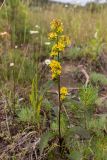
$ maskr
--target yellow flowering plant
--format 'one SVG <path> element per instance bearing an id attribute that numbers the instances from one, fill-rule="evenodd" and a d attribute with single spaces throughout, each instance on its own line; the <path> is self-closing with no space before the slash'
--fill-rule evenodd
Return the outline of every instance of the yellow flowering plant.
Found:
<path id="1" fill-rule="evenodd" d="M 56 19 L 58 20 L 54 19 L 54 21 L 53 19 L 50 25 L 51 30 L 56 32 L 57 33 L 62 33 L 63 31 L 63 22 L 62 24 L 61 20 Z"/>
<path id="2" fill-rule="evenodd" d="M 63 101 L 67 95 L 68 93 L 68 89 L 65 87 L 61 87 L 60 91 L 61 97 L 62 102 Z"/>
<path id="3" fill-rule="evenodd" d="M 61 87 L 60 81 L 61 77 L 60 76 L 62 72 L 62 68 L 60 60 L 61 53 L 65 50 L 65 48 L 69 46 L 70 44 L 70 38 L 68 36 L 64 35 L 63 34 L 63 22 L 62 24 L 61 20 L 54 19 L 50 24 L 50 29 L 51 31 L 48 36 L 49 36 L 49 39 L 52 40 L 53 44 L 50 54 L 50 55 L 52 58 L 50 65 L 49 65 L 51 70 L 52 78 L 53 80 L 57 80 L 58 92 L 58 104 L 59 110 L 58 115 L 59 137 L 59 144 L 61 149 L 62 144 L 61 127 L 61 109 L 62 103 L 65 99 L 68 93 L 68 89 L 65 87 Z"/>
<path id="4" fill-rule="evenodd" d="M 56 78 L 57 77 L 61 74 L 61 68 L 62 68 L 59 62 L 55 60 L 52 60 L 50 64 L 50 66 L 52 74 L 52 79 Z"/>
<path id="5" fill-rule="evenodd" d="M 52 39 L 50 40 L 55 39 L 57 38 L 57 33 L 55 32 L 50 32 L 49 35 L 49 39 Z"/>

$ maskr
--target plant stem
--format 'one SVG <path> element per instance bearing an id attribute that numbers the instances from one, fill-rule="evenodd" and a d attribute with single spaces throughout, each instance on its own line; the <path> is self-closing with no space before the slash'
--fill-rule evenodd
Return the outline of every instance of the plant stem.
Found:
<path id="1" fill-rule="evenodd" d="M 60 87 L 61 89 L 60 82 L 60 76 L 59 74 L 58 81 L 58 104 L 59 110 L 58 117 L 59 131 L 59 139 L 60 151 L 61 151 L 62 140 L 60 139 L 62 139 L 61 136 L 61 102 L 60 95 L 61 97 L 60 92 Z M 58 63 L 60 61 L 60 57 L 58 52 Z"/>
<path id="2" fill-rule="evenodd" d="M 61 97 L 60 90 L 61 86 L 60 83 L 61 79 L 60 78 L 60 74 L 58 77 L 58 120 L 59 134 L 59 139 L 60 153 L 61 153 L 62 140 L 61 135 Z M 60 61 L 60 54 L 58 51 L 58 54 L 57 59 L 59 63 Z M 59 38 L 57 35 L 57 43 L 58 45 L 58 40 Z"/>
<path id="3" fill-rule="evenodd" d="M 16 89 L 15 78 L 15 67 L 14 65 L 13 68 L 13 99 L 14 111 L 15 114 L 15 108 L 16 102 L 15 98 L 16 94 L 16 91 L 15 87 Z M 13 57 L 13 62 L 15 66 L 15 58 L 15 57 Z"/>

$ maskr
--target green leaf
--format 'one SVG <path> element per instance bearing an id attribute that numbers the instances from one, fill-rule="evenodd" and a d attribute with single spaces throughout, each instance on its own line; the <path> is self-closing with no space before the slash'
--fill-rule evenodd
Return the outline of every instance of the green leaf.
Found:
<path id="1" fill-rule="evenodd" d="M 19 120 L 23 122 L 31 122 L 29 123 L 34 122 L 34 115 L 32 109 L 31 109 L 27 107 L 26 108 L 22 108 L 20 112 L 18 114 Z"/>
<path id="2" fill-rule="evenodd" d="M 78 139 L 76 140 L 81 139 L 86 140 L 90 139 L 91 136 L 90 135 L 89 131 L 88 131 L 85 129 L 79 126 L 74 126 L 70 128 L 66 131 L 65 140 L 67 144 L 67 145 L 71 146 L 72 144 L 72 140 L 75 140 Z"/>
<path id="3" fill-rule="evenodd" d="M 43 152 L 46 147 L 48 147 L 48 142 L 52 139 L 54 135 L 53 132 L 49 131 L 47 131 L 47 132 L 43 134 L 41 138 L 39 147 L 40 149 L 40 154 L 41 156 Z"/>
<path id="4" fill-rule="evenodd" d="M 82 158 L 81 152 L 80 154 L 79 151 L 73 151 L 70 153 L 70 158 L 71 156 L 72 160 L 81 160 Z"/>
<path id="5" fill-rule="evenodd" d="M 89 139 L 90 137 L 90 133 L 85 129 L 78 126 L 74 126 L 71 130 L 71 134 L 72 133 L 76 135 L 79 135 L 80 138 L 85 139 Z"/>
<path id="6" fill-rule="evenodd" d="M 95 105 L 95 102 L 98 96 L 98 89 L 93 87 L 94 86 L 89 85 L 89 86 L 86 87 L 85 85 L 81 90 L 79 96 L 80 94 L 80 100 L 84 108 L 88 107 L 92 107 L 93 105 L 94 103 Z"/>

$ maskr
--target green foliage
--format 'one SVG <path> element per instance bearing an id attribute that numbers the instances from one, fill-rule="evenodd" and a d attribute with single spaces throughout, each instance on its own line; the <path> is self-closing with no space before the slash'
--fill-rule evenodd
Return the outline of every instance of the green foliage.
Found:
<path id="1" fill-rule="evenodd" d="M 98 4 L 96 0 L 95 2 L 91 2 L 86 5 L 87 9 L 88 10 L 92 12 L 90 13 L 98 12 L 102 11 L 100 10 L 103 9 L 103 4 Z"/>
<path id="2" fill-rule="evenodd" d="M 94 86 L 89 85 L 89 86 L 86 87 L 85 85 L 80 91 L 80 99 L 81 103 L 85 110 L 85 108 L 88 108 L 94 106 L 92 105 L 96 103 L 95 102 L 98 96 L 98 89 L 93 87 Z"/>
<path id="3" fill-rule="evenodd" d="M 19 71 L 17 67 L 17 72 L 18 70 L 17 74 L 18 72 L 17 79 L 18 83 L 25 83 L 23 84 L 27 83 L 32 82 L 32 80 L 34 77 L 35 71 L 35 67 L 32 61 L 27 57 L 24 58 L 23 56 L 23 59 L 21 58 L 20 70 Z"/>
<path id="4" fill-rule="evenodd" d="M 103 47 L 102 43 L 102 39 L 99 34 L 99 30 L 97 29 L 95 33 L 94 37 L 90 38 L 87 42 L 78 46 L 75 46 L 70 49 L 67 54 L 67 58 L 70 59 L 75 59 L 73 60 L 84 57 L 89 58 L 92 60 L 97 60 L 99 56 L 100 54 L 101 56 L 102 48 L 103 48 L 102 45 Z"/>
<path id="5" fill-rule="evenodd" d="M 27 107 L 23 107 L 18 114 L 19 119 L 21 122 L 30 123 L 34 123 L 35 117 L 34 119 L 34 114 L 32 109 L 26 106 Z"/>
<path id="6" fill-rule="evenodd" d="M 90 57 L 92 60 L 96 60 L 101 53 L 102 49 L 102 38 L 100 38 L 99 34 L 99 30 L 97 30 L 94 36 L 94 38 L 90 39 L 87 43 L 83 50 L 83 55 L 86 56 Z"/>
<path id="7" fill-rule="evenodd" d="M 66 133 L 68 122 L 67 123 L 67 118 L 63 113 L 61 116 L 61 134 L 63 137 Z M 58 135 L 58 119 L 56 118 L 52 121 L 51 125 L 51 129 L 54 133 Z"/>
<path id="8" fill-rule="evenodd" d="M 75 160 L 79 160 L 82 159 L 82 156 L 80 152 L 76 151 L 71 151 L 70 155 L 68 156 L 69 160 L 71 158 Z"/>
<path id="9" fill-rule="evenodd" d="M 24 122 L 29 123 L 27 122 L 32 123 L 38 124 L 36 125 L 39 127 L 40 127 L 41 117 L 40 113 L 42 105 L 43 97 L 42 93 L 40 96 L 39 93 L 38 88 L 36 82 L 35 84 L 35 79 L 33 79 L 32 83 L 32 87 L 31 91 L 30 96 L 29 95 L 31 105 L 29 109 L 28 107 L 21 108 L 20 112 L 18 114 L 19 119 Z"/>
<path id="10" fill-rule="evenodd" d="M 73 59 L 73 60 L 81 58 L 88 57 L 97 62 L 98 57 L 101 55 L 102 49 L 102 38 L 105 37 L 104 41 L 106 41 L 106 19 L 104 24 L 102 21 L 102 17 L 106 17 L 106 10 L 102 12 L 101 16 L 96 14 L 90 16 L 90 12 L 81 9 L 76 12 L 74 8 L 69 7 L 66 9 L 60 5 L 61 15 L 59 10 L 58 6 L 53 7 L 50 15 L 50 5 L 47 11 L 46 7 L 41 13 L 41 8 L 37 7 L 34 11 L 30 11 L 27 7 L 22 1 L 18 0 L 8 0 L 5 7 L 1 9 L 0 20 L 0 32 L 5 30 L 11 34 L 12 48 L 15 44 L 19 44 L 17 49 L 12 49 L 7 50 L 6 54 L 0 55 L 0 88 L 1 86 L 0 95 L 4 95 L 3 96 L 4 101 L 6 97 L 6 105 L 8 106 L 6 109 L 8 112 L 7 116 L 12 113 L 13 121 L 16 117 L 14 113 L 18 113 L 18 117 L 21 122 L 25 124 L 27 123 L 30 128 L 32 124 L 34 125 L 35 123 L 39 130 L 38 136 L 42 133 L 39 147 L 40 151 L 41 158 L 46 150 L 46 154 L 50 152 L 49 156 L 49 160 L 57 159 L 56 156 L 59 151 L 58 149 L 54 150 L 53 147 L 58 141 L 58 108 L 54 104 L 52 95 L 45 94 L 50 85 L 45 79 L 41 78 L 44 73 L 45 69 L 40 73 L 39 68 L 43 61 L 45 56 L 49 52 L 50 48 L 46 49 L 46 44 L 45 46 L 47 32 L 47 28 L 48 20 L 52 19 L 56 14 L 66 21 L 66 31 L 70 33 L 70 35 L 72 31 L 72 36 L 73 42 L 75 39 L 75 45 L 69 50 L 66 49 L 67 53 L 66 55 L 68 59 Z M 63 141 L 63 153 L 67 160 L 93 160 L 91 159 L 100 160 L 107 160 L 107 117 L 106 113 L 104 114 L 96 114 L 95 107 L 101 107 L 103 99 L 98 98 L 98 89 L 90 85 L 87 86 L 83 86 L 78 93 L 74 96 L 71 94 L 67 100 L 63 104 L 65 108 L 61 107 L 61 134 Z M 101 73 L 92 72 L 90 75 L 90 79 L 92 84 L 96 84 L 107 85 L 107 77 Z M 16 93 L 15 98 L 16 102 L 15 107 L 15 112 L 13 112 L 13 80 L 15 80 L 16 86 Z M 37 29 L 36 24 L 42 27 L 38 30 L 40 34 L 38 35 L 29 35 L 30 25 L 33 29 Z M 20 93 L 22 97 L 24 93 L 25 95 L 24 99 L 27 99 L 27 105 L 25 105 L 26 102 L 19 102 Z M 100 27 L 96 34 L 94 38 L 92 38 L 95 31 L 97 23 L 98 23 Z M 29 87 L 31 90 L 28 101 L 26 92 L 22 93 L 25 88 L 29 95 Z M 20 47 L 20 43 L 29 43 L 28 49 L 25 44 L 21 49 Z M 32 57 L 31 53 L 33 49 L 38 51 Z M 39 57 L 41 61 L 38 66 L 37 58 Z M 39 4 L 42 2 L 48 2 L 46 1 L 42 0 L 37 2 Z M 10 63 L 14 63 L 14 66 L 10 67 Z M 55 104 L 57 104 L 56 97 L 55 98 Z M 46 75 L 48 80 L 48 73 L 44 75 Z M 43 87 L 42 83 L 46 83 Z M 107 102 L 103 105 L 107 106 Z M 9 124 L 11 119 L 9 116 L 9 120 Z M 48 13 L 48 18 L 45 17 Z M 92 25 L 88 25 L 90 22 Z M 54 10 L 57 11 L 55 14 Z M 52 83 L 52 88 L 54 87 Z M 0 100 L 1 103 L 2 96 Z M 14 126 L 15 122 L 12 124 Z M 32 48 L 32 44 L 34 45 Z M 4 48 L 6 47 L 4 44 Z M 22 90 L 20 91 L 20 87 Z"/>
<path id="11" fill-rule="evenodd" d="M 68 154 L 68 159 L 71 160 L 71 159 L 76 160 L 74 159 L 78 160 L 82 159 L 87 160 L 85 159 L 90 159 L 90 157 L 93 157 L 93 152 L 91 148 L 91 142 L 90 144 L 91 140 L 89 141 L 84 140 L 86 141 L 78 141 L 77 139 L 73 138 L 72 143 L 70 149 L 71 147 L 70 152 L 69 156 Z"/>
<path id="12" fill-rule="evenodd" d="M 38 5 L 36 4 L 40 5 L 38 4 L 42 5 L 47 4 L 49 0 L 31 0 L 33 5 Z"/>
<path id="13" fill-rule="evenodd" d="M 49 147 L 49 143 L 47 142 L 51 141 L 51 140 L 54 136 L 53 132 L 49 131 L 48 131 L 42 135 L 41 138 L 39 147 L 40 149 L 40 154 L 42 154 L 45 148 Z"/>
<path id="14" fill-rule="evenodd" d="M 16 42 L 16 44 L 21 44 L 27 42 L 28 42 L 30 34 L 29 36 L 29 32 L 30 28 L 29 10 L 26 5 L 25 5 L 19 0 L 8 0 L 7 7 L 7 13 L 9 22 L 11 29 L 11 42 L 13 46 Z"/>
<path id="15" fill-rule="evenodd" d="M 92 143 L 93 143 L 93 148 L 92 146 L 93 149 L 94 154 L 95 152 L 95 156 L 94 156 L 96 160 L 106 160 L 107 158 L 107 137 L 101 137 L 98 139 L 94 139 Z"/>
<path id="16" fill-rule="evenodd" d="M 12 90 L 11 90 L 6 86 L 8 85 L 3 85 L 2 87 L 1 85 L 1 90 L 3 95 L 5 95 L 6 99 L 6 106 L 5 106 L 7 110 L 8 111 L 13 114 L 14 110 L 13 105 L 13 94 Z"/>
<path id="17" fill-rule="evenodd" d="M 8 54 L 6 55 L 1 56 L 1 58 L 2 64 L 0 68 L 0 76 L 1 80 L 12 80 L 13 76 L 13 69 L 14 71 L 14 78 L 16 82 L 16 83 L 25 84 L 31 82 L 34 77 L 36 65 L 34 66 L 33 62 L 32 61 L 29 57 L 25 57 L 21 51 L 17 49 L 15 50 L 10 50 Z M 9 65 L 12 63 L 14 63 L 14 66 L 12 67 Z"/>
<path id="18" fill-rule="evenodd" d="M 100 114 L 102 115 L 98 115 L 100 116 L 96 118 L 92 118 L 89 122 L 88 120 L 88 125 L 89 131 L 90 129 L 93 133 L 94 131 L 94 135 L 95 134 L 98 136 L 103 136 L 104 132 L 103 133 L 104 130 L 107 131 L 107 115 L 105 114 Z"/>
<path id="19" fill-rule="evenodd" d="M 69 150 L 70 154 L 68 154 L 68 159 L 74 159 L 78 160 L 83 159 L 90 159 L 91 157 L 99 160 L 102 159 L 106 160 L 105 159 L 106 148 L 105 150 L 104 150 L 100 148 L 99 150 L 97 145 L 99 140 L 99 137 L 102 138 L 104 137 L 104 139 L 106 138 L 105 134 L 107 131 L 107 115 L 105 114 L 98 115 L 97 117 L 94 116 L 94 112 L 93 112 L 95 107 L 95 103 L 98 97 L 98 89 L 93 87 L 92 85 L 88 85 L 87 87 L 85 86 L 81 89 L 78 96 L 80 97 L 79 101 L 73 100 L 69 102 L 71 103 L 65 103 L 66 106 L 67 104 L 67 110 L 69 113 L 71 108 L 72 114 L 73 112 L 72 119 L 71 121 L 70 119 L 70 125 L 66 131 L 64 137 L 65 145 Z M 104 145 L 105 146 L 104 142 L 100 145 Z M 69 110 L 69 105 L 71 105 L 71 106 Z M 98 149 L 100 153 L 99 155 L 98 151 Z M 93 147 L 95 146 L 97 146 L 96 148 Z"/>
<path id="20" fill-rule="evenodd" d="M 92 72 L 90 75 L 90 80 L 96 84 L 107 85 L 107 77 L 104 75 L 100 73 Z"/>
<path id="21" fill-rule="evenodd" d="M 38 85 L 37 74 L 36 77 L 36 82 L 34 78 L 32 82 L 32 87 L 30 96 L 30 100 L 33 111 L 35 116 L 36 122 L 38 125 L 39 127 L 40 123 L 40 113 L 42 105 L 43 98 L 42 93 L 40 96 L 39 94 Z"/>
<path id="22" fill-rule="evenodd" d="M 70 49 L 69 50 L 67 53 L 67 58 L 69 59 L 73 59 L 74 60 L 79 58 L 82 57 L 82 48 L 81 48 L 77 46 L 73 47 Z"/>
<path id="23" fill-rule="evenodd" d="M 43 103 L 42 103 L 44 107 L 45 110 L 47 111 L 51 111 L 53 104 L 52 102 L 45 98 L 44 97 Z"/>
<path id="24" fill-rule="evenodd" d="M 58 123 L 56 118 L 51 124 L 51 128 L 54 132 L 58 133 Z"/>
<path id="25" fill-rule="evenodd" d="M 11 7 L 15 7 L 20 4 L 20 1 L 18 0 L 8 0 L 7 4 L 11 6 Z"/>
<path id="26" fill-rule="evenodd" d="M 82 88 L 81 88 L 78 96 L 80 97 L 79 101 L 68 99 L 71 101 L 69 102 L 65 102 L 64 104 L 66 107 L 66 113 L 68 113 L 68 115 L 67 115 L 68 117 L 71 111 L 73 113 L 72 118 L 73 119 L 69 119 L 66 116 L 65 112 L 62 112 L 61 117 L 61 134 L 63 138 L 63 143 L 64 147 L 68 149 L 70 154 L 64 153 L 70 160 L 73 159 L 79 160 L 82 159 L 88 159 L 92 157 L 96 157 L 97 151 L 93 149 L 92 137 L 95 137 L 104 136 L 104 129 L 106 132 L 106 117 L 102 117 L 102 118 L 99 117 L 95 119 L 94 117 L 93 119 L 93 112 L 95 107 L 94 107 L 96 100 L 98 97 L 98 89 L 93 87 L 92 85 L 89 85 Z M 58 126 L 57 117 L 55 117 L 51 122 L 51 126 L 50 130 L 52 130 L 55 135 L 58 135 Z M 97 139 L 97 137 L 95 142 L 96 144 Z M 48 147 L 46 144 L 46 148 Z M 51 158 L 53 159 L 55 158 L 53 157 Z M 102 152 L 103 151 L 99 152 L 102 153 Z M 70 106 L 71 104 L 71 108 Z M 51 157 L 51 153 L 50 156 Z"/>

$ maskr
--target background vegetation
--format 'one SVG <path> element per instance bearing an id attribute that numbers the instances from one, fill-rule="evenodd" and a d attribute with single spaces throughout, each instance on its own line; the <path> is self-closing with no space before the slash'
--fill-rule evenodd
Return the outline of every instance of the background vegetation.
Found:
<path id="1" fill-rule="evenodd" d="M 0 8 L 0 124 L 1 122 L 0 131 L 0 159 L 11 160 L 30 160 L 34 159 L 39 160 L 81 160 L 107 160 L 107 78 L 107 5 L 105 4 L 100 5 L 93 3 L 88 4 L 84 7 L 54 3 L 42 0 L 37 1 L 29 0 L 6 0 Z M 55 18 L 61 19 L 64 25 L 65 34 L 69 35 L 71 40 L 71 45 L 63 52 L 61 59 L 63 70 L 61 84 L 66 86 L 69 90 L 68 96 L 67 96 L 61 109 L 61 132 L 63 140 L 61 155 L 59 151 L 58 138 L 58 123 L 57 121 L 58 113 L 57 86 L 51 81 L 49 68 L 46 64 L 46 59 L 49 58 L 49 54 L 52 46 L 48 38 L 48 34 L 50 30 L 50 22 Z"/>

